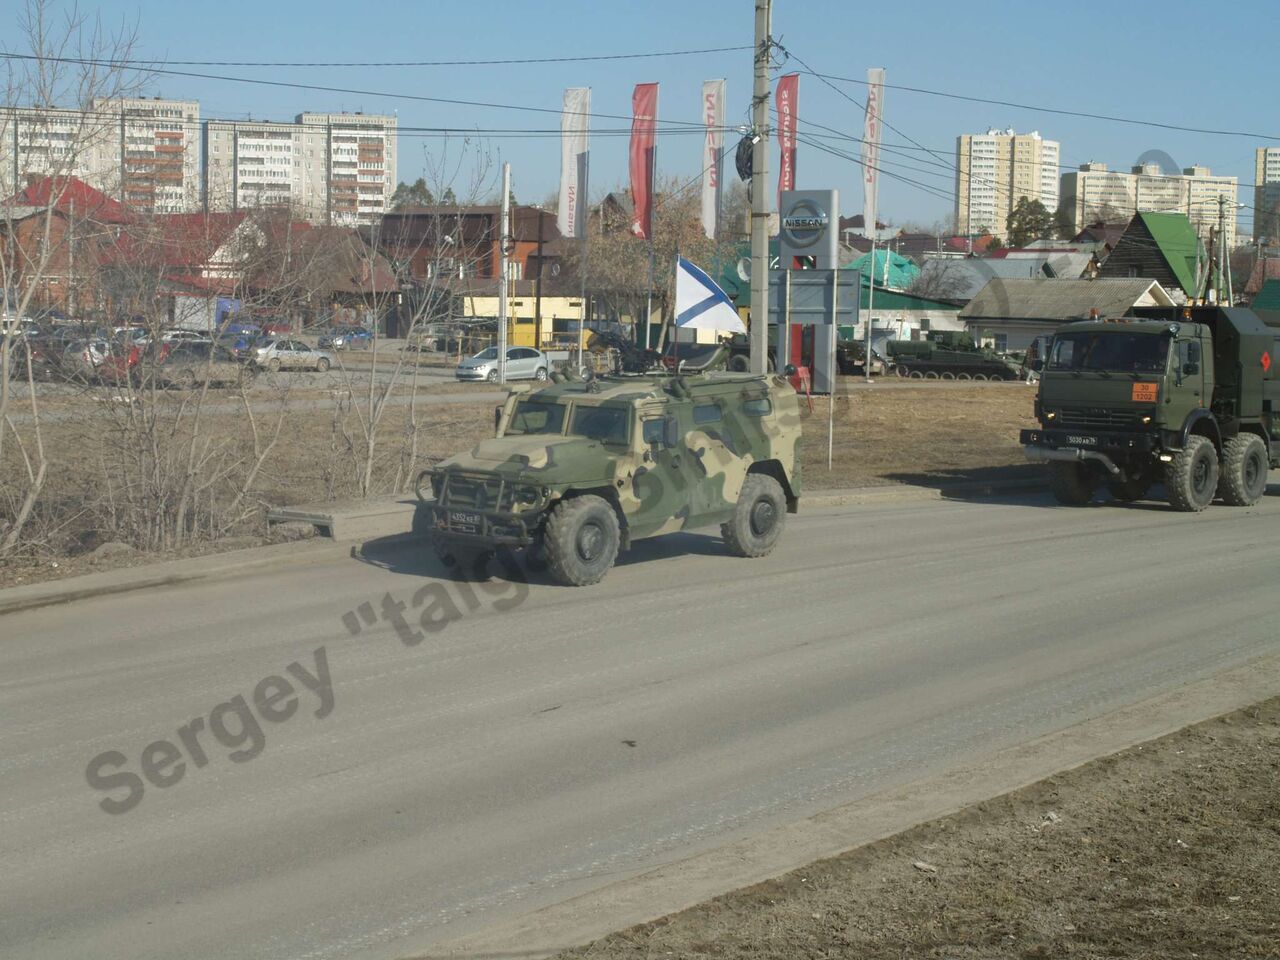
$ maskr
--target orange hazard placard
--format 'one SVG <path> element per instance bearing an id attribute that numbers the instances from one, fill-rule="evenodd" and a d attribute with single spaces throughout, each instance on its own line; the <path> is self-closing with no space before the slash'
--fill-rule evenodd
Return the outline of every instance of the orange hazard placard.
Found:
<path id="1" fill-rule="evenodd" d="M 1132 386 L 1132 401 L 1137 402 L 1156 402 L 1158 397 L 1158 384 L 1146 382 L 1135 382 Z"/>

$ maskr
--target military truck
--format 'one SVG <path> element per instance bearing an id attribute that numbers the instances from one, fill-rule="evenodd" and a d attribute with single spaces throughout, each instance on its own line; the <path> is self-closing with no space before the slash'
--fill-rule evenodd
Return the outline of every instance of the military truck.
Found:
<path id="1" fill-rule="evenodd" d="M 972 380 L 1017 380 L 1020 375 L 1018 363 L 1001 356 L 989 348 L 977 346 L 965 331 L 934 331 L 921 341 L 899 340 L 888 341 L 885 348 L 898 376 L 919 379 Z"/>
<path id="2" fill-rule="evenodd" d="M 495 414 L 496 436 L 418 476 L 418 531 L 427 533 L 437 554 L 462 577 L 484 577 L 492 554 L 500 548 L 530 550 L 563 585 L 598 583 L 612 566 L 618 553 L 639 540 L 671 532 L 718 525 L 729 552 L 742 558 L 768 555 L 782 534 L 786 514 L 796 512 L 801 491 L 799 406 L 795 392 L 784 378 L 718 372 L 689 376 L 644 375 L 589 378 L 557 373 L 546 388 L 513 390 Z"/>
<path id="3" fill-rule="evenodd" d="M 1043 367 L 1034 411 L 1041 428 L 1020 432 L 1027 458 L 1048 464 L 1052 491 L 1061 504 L 1084 505 L 1103 484 L 1118 501 L 1141 500 L 1153 484 L 1163 483 L 1169 505 L 1180 511 L 1202 511 L 1217 497 L 1229 505 L 1245 506 L 1255 504 L 1266 491 L 1268 468 L 1277 466 L 1280 396 L 1276 367 L 1280 359 L 1280 326 L 1271 326 L 1250 309 L 1192 307 L 1188 308 L 1138 308 L 1122 319 L 1078 322 L 1057 329 Z"/>

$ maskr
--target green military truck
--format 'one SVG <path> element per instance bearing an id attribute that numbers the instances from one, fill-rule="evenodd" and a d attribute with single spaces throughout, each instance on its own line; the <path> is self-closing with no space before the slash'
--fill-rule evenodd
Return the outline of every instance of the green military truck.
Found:
<path id="1" fill-rule="evenodd" d="M 1034 411 L 1041 429 L 1022 431 L 1021 438 L 1028 460 L 1048 463 L 1052 493 L 1061 504 L 1084 505 L 1103 484 L 1118 501 L 1142 499 L 1153 484 L 1162 483 L 1170 506 L 1182 511 L 1201 511 L 1217 497 L 1229 505 L 1254 505 L 1266 492 L 1268 468 L 1278 465 L 1280 385 L 1276 367 L 1280 360 L 1280 328 L 1250 310 L 1237 308 L 1191 307 L 1187 308 L 1139 308 L 1126 318 L 1072 323 L 1056 330 L 1043 367 Z"/>
<path id="2" fill-rule="evenodd" d="M 730 553 L 754 558 L 770 553 L 781 534 L 786 514 L 796 512 L 801 491 L 799 404 L 794 389 L 781 377 L 723 373 L 677 376 L 649 375 L 585 379 L 557 373 L 546 388 L 514 390 L 496 413 L 496 436 L 418 476 L 417 530 L 429 535 L 436 552 L 458 575 L 483 577 L 494 552 L 501 548 L 531 550 L 564 585 L 597 583 L 632 542 L 670 532 L 718 525 Z"/>

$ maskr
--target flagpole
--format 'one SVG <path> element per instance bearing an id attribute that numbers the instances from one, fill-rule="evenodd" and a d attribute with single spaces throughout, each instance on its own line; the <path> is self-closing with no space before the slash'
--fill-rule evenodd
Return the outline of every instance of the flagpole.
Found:
<path id="1" fill-rule="evenodd" d="M 874 300 L 874 287 L 876 275 L 876 244 L 875 229 L 873 225 L 872 230 L 872 240 L 869 280 L 868 310 L 864 335 L 865 343 L 864 372 L 866 382 L 870 383 L 872 379 L 871 373 L 872 315 Z"/>
<path id="2" fill-rule="evenodd" d="M 581 257 L 582 267 L 580 281 L 581 310 L 578 337 L 578 371 L 580 375 L 584 367 L 584 348 L 586 324 L 588 316 L 587 279 L 589 268 L 589 236 L 590 228 L 589 181 L 589 150 L 583 157 L 583 183 L 579 185 L 579 201 L 585 204 L 584 211 L 580 218 L 582 223 L 582 234 Z"/>

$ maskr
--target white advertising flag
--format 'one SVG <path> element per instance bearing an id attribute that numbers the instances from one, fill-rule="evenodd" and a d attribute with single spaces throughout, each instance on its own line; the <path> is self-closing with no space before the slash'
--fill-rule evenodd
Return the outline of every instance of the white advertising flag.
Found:
<path id="1" fill-rule="evenodd" d="M 715 239 L 721 205 L 723 174 L 723 159 L 722 154 L 726 80 L 720 79 L 705 81 L 702 87 L 702 113 L 704 118 L 705 132 L 702 160 L 703 174 L 701 201 L 701 218 L 705 234 L 710 239 Z"/>
<path id="2" fill-rule="evenodd" d="M 885 69 L 881 68 L 869 68 L 867 76 L 867 94 L 862 152 L 864 193 L 864 227 L 869 238 L 876 237 L 878 173 L 882 127 Z"/>
<path id="3" fill-rule="evenodd" d="M 558 227 L 563 237 L 572 238 L 584 236 L 588 203 L 587 192 L 587 179 L 589 140 L 590 88 L 567 88 L 564 93 L 561 125 L 562 145 L 561 174 L 558 215 Z"/>

